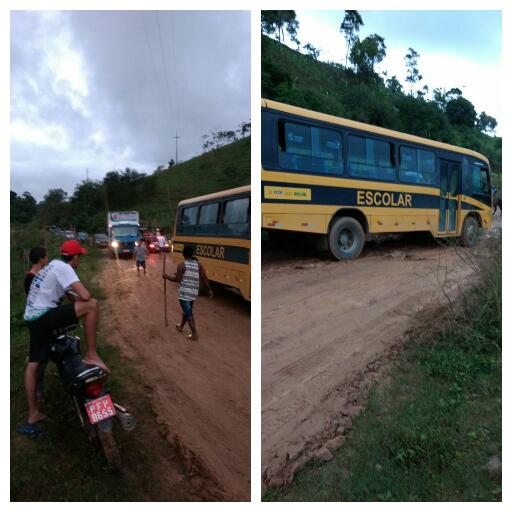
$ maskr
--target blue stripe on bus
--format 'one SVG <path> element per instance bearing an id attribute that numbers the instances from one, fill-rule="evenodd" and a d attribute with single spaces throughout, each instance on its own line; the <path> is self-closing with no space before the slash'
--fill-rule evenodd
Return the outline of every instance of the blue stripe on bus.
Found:
<path id="1" fill-rule="evenodd" d="M 196 243 L 189 240 L 185 241 L 180 240 L 175 242 L 175 244 L 183 244 L 183 246 L 191 246 L 194 252 L 194 256 L 211 259 L 226 261 L 243 264 L 249 264 L 249 248 L 218 244 L 202 243 Z M 173 251 L 177 253 L 182 253 L 183 249 L 175 246 Z"/>
<path id="2" fill-rule="evenodd" d="M 269 203 L 303 204 L 326 205 L 353 206 L 375 206 L 393 208 L 439 209 L 440 197 L 435 195 L 410 192 L 392 191 L 382 191 L 366 189 L 363 187 L 355 188 L 302 184 L 299 187 L 289 183 L 268 181 L 269 182 L 262 181 L 262 203 Z M 265 198 L 264 190 L 264 186 L 294 188 L 303 190 L 306 188 L 311 190 L 311 199 L 273 199 Z M 366 192 L 371 193 L 373 197 L 376 192 L 391 194 L 392 199 L 391 204 L 387 205 L 381 204 L 367 204 L 361 197 L 365 197 Z M 462 201 L 461 209 L 468 210 L 481 210 L 484 209 Z M 410 203 L 403 199 L 406 195 L 410 197 Z M 359 202 L 358 199 L 358 191 L 361 195 Z M 399 196 L 403 196 L 401 201 Z"/>

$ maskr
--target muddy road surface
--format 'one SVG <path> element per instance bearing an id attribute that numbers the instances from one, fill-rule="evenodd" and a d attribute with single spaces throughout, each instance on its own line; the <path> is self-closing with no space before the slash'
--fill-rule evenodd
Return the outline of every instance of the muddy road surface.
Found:
<path id="1" fill-rule="evenodd" d="M 164 326 L 162 255 L 152 253 L 147 262 L 147 275 L 137 274 L 131 260 L 114 260 L 106 255 L 100 280 L 107 297 L 105 306 L 108 316 L 101 319 L 103 324 L 108 324 L 109 342 L 119 346 L 123 354 L 134 362 L 143 382 L 152 391 L 148 395 L 157 416 L 158 428 L 166 430 L 166 437 L 182 460 L 193 486 L 207 499 L 230 500 L 250 500 L 250 305 L 240 297 L 216 287 L 216 296 L 212 299 L 201 295 L 196 302 L 194 312 L 200 339 L 192 342 L 176 330 L 175 325 L 182 318 L 177 296 L 177 284 L 167 281 L 168 328 Z M 167 256 L 166 271 L 170 274 L 175 272 L 175 266 Z M 163 472 L 161 479 L 173 478 Z M 153 428 L 141 424 L 138 428 Z"/>
<path id="2" fill-rule="evenodd" d="M 425 315 L 435 310 L 471 280 L 472 266 L 468 259 L 472 251 L 458 247 L 442 247 L 432 240 L 415 238 L 409 241 L 401 239 L 369 244 L 360 258 L 352 262 L 335 262 L 312 251 L 298 255 L 298 251 L 263 247 L 262 288 L 262 486 L 286 484 L 292 480 L 294 471 L 311 458 L 332 459 L 332 451 L 342 444 L 343 434 L 362 405 L 365 392 L 381 371 L 395 357 L 407 331 Z"/>

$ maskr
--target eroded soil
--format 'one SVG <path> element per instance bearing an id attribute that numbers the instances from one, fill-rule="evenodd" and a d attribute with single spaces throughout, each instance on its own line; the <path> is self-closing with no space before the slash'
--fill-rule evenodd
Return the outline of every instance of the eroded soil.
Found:
<path id="1" fill-rule="evenodd" d="M 109 342 L 120 346 L 123 355 L 133 361 L 145 386 L 140 392 L 146 395 L 156 415 L 156 425 L 143 425 L 138 428 L 158 428 L 164 435 L 187 477 L 187 488 L 192 488 L 199 498 L 213 500 L 250 500 L 250 306 L 240 297 L 218 288 L 213 299 L 200 295 L 195 305 L 196 322 L 200 336 L 199 341 L 191 341 L 174 328 L 182 316 L 177 297 L 177 284 L 167 281 L 168 328 L 164 324 L 162 255 L 151 254 L 147 263 L 147 275 L 137 274 L 131 260 L 106 259 L 99 281 L 107 295 L 105 307 L 108 317 L 101 320 L 109 333 Z M 166 460 L 155 460 L 155 465 L 162 468 L 158 476 L 175 486 L 176 471 L 171 471 L 173 463 Z M 175 268 L 168 256 L 166 260 L 166 273 L 174 273 Z"/>
<path id="2" fill-rule="evenodd" d="M 332 459 L 332 451 L 341 445 L 344 433 L 363 404 L 366 391 L 396 356 L 408 330 L 422 320 L 420 316 L 431 314 L 454 297 L 459 289 L 469 282 L 473 269 L 470 250 L 452 246 L 440 246 L 435 241 L 399 240 L 369 244 L 360 258 L 352 262 L 334 262 L 311 251 L 298 257 L 298 249 L 263 249 L 262 288 L 262 478 L 264 486 L 289 484 L 296 469 L 312 458 Z"/>

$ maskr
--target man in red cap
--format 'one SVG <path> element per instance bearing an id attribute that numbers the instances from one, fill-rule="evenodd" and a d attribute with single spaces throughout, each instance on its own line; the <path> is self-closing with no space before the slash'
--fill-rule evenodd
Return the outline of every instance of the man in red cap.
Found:
<path id="1" fill-rule="evenodd" d="M 29 360 L 25 373 L 25 385 L 29 409 L 28 422 L 18 431 L 33 436 L 42 431 L 34 424 L 47 418 L 39 409 L 36 397 L 37 370 L 39 363 L 46 362 L 49 356 L 49 343 L 52 331 L 58 328 L 78 323 L 78 319 L 82 318 L 87 346 L 84 359 L 85 363 L 98 366 L 108 372 L 108 369 L 96 351 L 96 331 L 98 316 L 98 303 L 80 281 L 75 271 L 79 264 L 81 255 L 87 254 L 87 250 L 76 240 L 68 240 L 61 245 L 61 259 L 51 260 L 34 278 L 28 296 L 24 316 L 30 330 Z M 72 301 L 59 306 L 61 299 L 66 294 Z"/>

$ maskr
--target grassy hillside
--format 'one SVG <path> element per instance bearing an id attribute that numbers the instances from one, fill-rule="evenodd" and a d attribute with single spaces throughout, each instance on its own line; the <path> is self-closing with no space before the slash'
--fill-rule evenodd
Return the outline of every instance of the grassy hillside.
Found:
<path id="1" fill-rule="evenodd" d="M 168 170 L 157 171 L 146 179 L 154 182 L 154 193 L 148 197 L 138 197 L 134 199 L 133 209 L 138 210 L 143 221 L 156 227 L 157 225 L 167 232 L 173 224 L 177 204 L 180 200 L 250 184 L 250 138 L 246 138 L 204 154 L 182 163 Z"/>
<path id="2" fill-rule="evenodd" d="M 363 77 L 339 64 L 317 61 L 269 38 L 262 35 L 262 97 L 318 111 L 400 131 L 472 149 L 486 155 L 489 159 L 493 170 L 501 174 L 501 138 L 490 136 L 474 128 L 451 124 L 443 108 L 438 104 L 425 98 L 411 95 L 400 89 L 400 84 L 387 87 L 381 76 Z M 428 84 L 432 90 L 437 84 Z M 461 84 L 453 84 L 454 88 Z"/>

